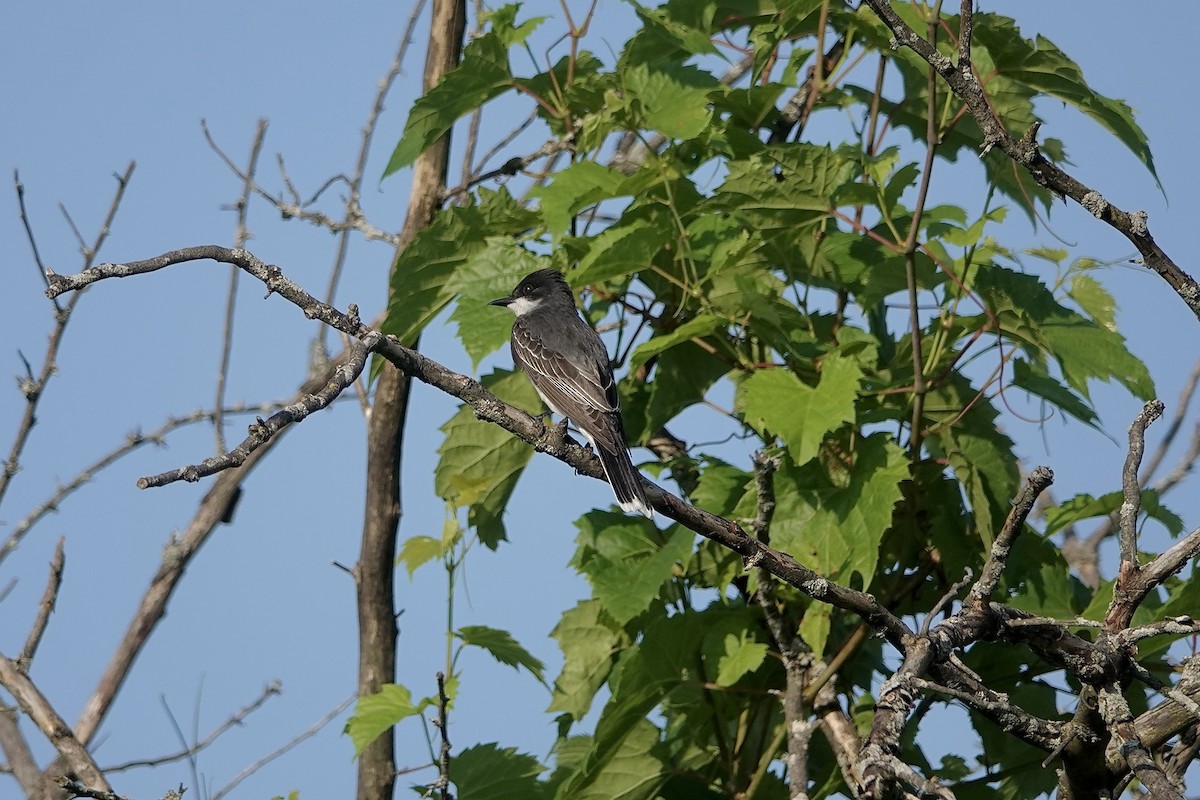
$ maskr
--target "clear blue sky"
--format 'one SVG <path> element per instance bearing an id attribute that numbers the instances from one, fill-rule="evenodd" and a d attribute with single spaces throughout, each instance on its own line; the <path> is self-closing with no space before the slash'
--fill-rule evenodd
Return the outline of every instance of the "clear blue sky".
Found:
<path id="1" fill-rule="evenodd" d="M 295 185 L 309 194 L 332 174 L 351 171 L 371 98 L 397 47 L 411 4 L 354 2 L 339 4 L 219 1 L 195 4 L 9 3 L 0 13 L 7 40 L 1 52 L 0 185 L 0 376 L 22 373 L 18 350 L 39 364 L 52 320 L 20 226 L 9 170 L 19 168 L 44 261 L 62 273 L 79 269 L 78 249 L 55 204 L 63 202 L 89 240 L 108 206 L 115 173 L 135 158 L 138 168 L 103 255 L 105 260 L 133 260 L 185 245 L 231 242 L 238 184 L 202 140 L 201 117 L 235 160 L 244 160 L 257 118 L 271 121 L 260 175 L 267 186 L 279 186 L 273 154 L 284 154 Z M 164 697 L 185 731 L 207 732 L 278 677 L 285 692 L 199 757 L 199 772 L 215 791 L 247 765 L 309 726 L 354 689 L 356 636 L 353 584 L 332 562 L 355 563 L 360 525 L 364 427 L 357 406 L 348 404 L 306 420 L 247 484 L 235 526 L 221 529 L 197 558 L 102 730 L 97 759 L 102 765 L 174 751 L 178 745 L 160 699 Z M 0 536 L 81 467 L 118 444 L 127 432 L 212 403 L 228 268 L 199 264 L 92 289 L 75 315 L 20 473 L 0 514 Z M 65 587 L 32 674 L 66 719 L 74 721 L 155 569 L 170 532 L 185 526 L 206 483 L 139 492 L 133 479 L 206 457 L 213 449 L 211 430 L 193 428 L 106 471 L 36 530 L 0 568 L 0 586 L 21 579 L 0 608 L 0 651 L 13 657 L 25 639 L 56 538 L 67 537 Z M 1200 63 L 1193 39 L 1200 12 L 1192 5 L 1104 2 L 983 4 L 1017 18 L 1026 33 L 1041 32 L 1078 61 L 1094 88 L 1132 103 L 1151 140 L 1167 200 L 1135 159 L 1097 126 L 1072 110 L 1047 106 L 1044 135 L 1066 140 L 1078 176 L 1126 209 L 1146 209 L 1158 241 L 1188 270 L 1199 210 L 1193 189 L 1195 106 L 1189 79 Z M 609 505 L 608 488 L 538 456 L 525 476 L 507 526 L 513 543 L 470 559 L 455 622 L 508 628 L 556 674 L 560 658 L 548 630 L 587 590 L 566 564 L 574 548 L 573 520 L 589 507 Z M 455 747 L 496 740 L 544 757 L 554 734 L 547 693 L 528 677 L 474 653 L 461 662 L 465 686 L 450 724 Z M 302 376 L 314 327 L 288 304 L 243 284 L 229 398 L 256 401 L 286 398 Z M 1139 268 L 1117 266 L 1103 277 L 1119 301 L 1132 350 L 1147 362 L 1170 412 L 1197 348 L 1198 323 L 1159 279 Z M 1117 489 L 1123 448 L 1078 424 L 1029 425 L 1014 418 L 1008 424 L 1028 462 L 1054 467 L 1058 496 Z M 351 748 L 338 721 L 240 786 L 233 796 L 264 798 L 298 788 L 306 798 L 347 797 L 354 786 Z M 433 566 L 398 582 L 401 679 L 418 695 L 431 693 L 444 657 L 443 574 Z M 405 464 L 403 536 L 440 534 L 443 513 L 430 478 L 441 426 L 457 404 L 421 385 L 414 395 Z M 323 290 L 335 248 L 332 236 L 254 204 L 250 249 L 311 290 Z M 417 91 L 423 60 L 424 21 L 378 130 L 364 203 L 375 225 L 398 230 L 407 200 L 407 174 L 376 182 Z M 383 306 L 390 246 L 354 243 L 339 303 L 357 302 L 367 318 Z M 1074 206 L 1060 206 L 1050 224 L 1077 257 L 1128 258 L 1133 248 Z M 166 770 L 112 775 L 117 791 L 144 800 L 193 779 L 182 762 Z M 632 14 L 627 5 L 604 0 L 590 47 L 604 58 L 624 40 Z M 1117 441 L 1140 404 L 1118 390 L 1095 387 L 1098 406 Z M 422 342 L 427 354 L 465 372 L 471 367 L 448 330 L 434 330 Z M 0 384 L 0 450 L 7 452 L 23 401 L 7 380 Z M 411 720 L 400 730 L 398 764 L 403 767 L 427 760 L 419 725 Z M 547 32 L 562 27 L 558 3 L 529 2 L 524 13 L 550 15 Z M 1044 229 L 1034 234 L 1014 213 L 1011 237 L 1058 246 Z M 1172 504 L 1193 526 L 1200 521 L 1194 490 Z M 535 494 L 550 506 L 537 516 L 519 511 Z M 490 130 L 508 129 L 502 110 L 489 120 Z M 13 782 L 0 776 L 0 795 L 12 792 Z"/>

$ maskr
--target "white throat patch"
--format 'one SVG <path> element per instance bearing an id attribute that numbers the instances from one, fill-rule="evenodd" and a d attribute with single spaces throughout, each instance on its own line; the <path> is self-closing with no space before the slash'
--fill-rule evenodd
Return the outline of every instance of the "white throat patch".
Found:
<path id="1" fill-rule="evenodd" d="M 519 317 L 531 312 L 540 306 L 544 302 L 542 298 L 533 299 L 526 297 L 517 297 L 507 306 L 515 315 Z"/>

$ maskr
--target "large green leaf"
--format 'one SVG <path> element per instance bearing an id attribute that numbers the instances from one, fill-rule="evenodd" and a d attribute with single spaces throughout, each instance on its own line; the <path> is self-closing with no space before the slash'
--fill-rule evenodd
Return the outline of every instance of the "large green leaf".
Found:
<path id="1" fill-rule="evenodd" d="M 1014 21 L 1001 15 L 984 13 L 976 16 L 976 41 L 987 48 L 998 72 L 1040 93 L 1060 100 L 1080 110 L 1111 133 L 1135 155 L 1158 182 L 1158 178 L 1146 135 L 1134 119 L 1133 111 L 1125 102 L 1100 94 L 1087 83 L 1080 67 L 1048 39 L 1039 34 L 1032 40 L 1022 37 Z"/>
<path id="2" fill-rule="evenodd" d="M 608 761 L 589 775 L 586 787 L 574 786 L 570 795 L 556 794 L 565 800 L 654 800 L 669 771 L 660 754 L 660 732 L 650 721 L 640 719 L 630 730 L 620 743 Z M 587 750 L 580 741 L 575 758 L 569 765 L 578 769 Z M 565 761 L 560 753 L 560 765 Z"/>
<path id="3" fill-rule="evenodd" d="M 746 422 L 762 434 L 768 433 L 779 436 L 788 448 L 795 463 L 802 464 L 813 458 L 826 434 L 855 419 L 855 398 L 862 376 L 862 369 L 855 360 L 833 353 L 824 360 L 819 385 L 810 388 L 790 372 L 782 369 L 760 369 L 738 384 L 735 405 L 742 413 Z"/>
<path id="4" fill-rule="evenodd" d="M 1078 494 L 1045 511 L 1045 535 L 1049 536 L 1076 522 L 1086 519 L 1110 516 L 1119 510 L 1123 502 L 1123 492 L 1115 491 L 1104 494 L 1097 498 L 1085 493 Z M 1141 491 L 1140 504 L 1142 512 L 1164 525 L 1170 535 L 1177 536 L 1184 530 L 1185 524 L 1179 516 L 1162 505 L 1159 492 L 1153 489 L 1145 489 Z"/>
<path id="5" fill-rule="evenodd" d="M 710 627 L 705 614 L 690 613 L 656 619 L 646 630 L 641 642 L 627 651 L 618 677 L 610 683 L 612 694 L 599 719 L 589 751 L 581 761 L 576 773 L 559 787 L 556 798 L 573 798 L 593 784 L 620 750 L 625 739 L 636 731 L 648 713 L 675 687 L 689 678 L 699 649 Z"/>
<path id="6" fill-rule="evenodd" d="M 473 746 L 460 751 L 450 761 L 449 777 L 456 787 L 458 800 L 537 800 L 545 796 L 544 785 L 536 778 L 546 769 L 532 756 L 520 753 L 514 747 L 504 748 L 495 743 L 488 743 Z"/>
<path id="7" fill-rule="evenodd" d="M 867 590 L 874 578 L 880 543 L 892 524 L 893 507 L 901 498 L 901 483 L 908 478 L 908 465 L 904 452 L 885 434 L 879 433 L 856 440 L 848 478 L 832 481 L 812 461 L 806 469 L 786 462 L 776 473 L 777 506 L 771 530 L 771 544 L 795 556 L 803 564 L 838 582 L 849 583 L 856 572 L 862 588 Z"/>
<path id="8" fill-rule="evenodd" d="M 490 32 L 473 40 L 465 47 L 461 63 L 436 85 L 416 101 L 411 110 L 403 133 L 383 173 L 385 178 L 414 162 L 418 155 L 449 130 L 457 120 L 510 88 L 512 79 L 508 63 L 507 46 L 500 36 Z"/>
<path id="9" fill-rule="evenodd" d="M 613 666 L 618 649 L 629 641 L 621 628 L 604 610 L 599 600 L 585 600 L 563 613 L 551 636 L 556 639 L 563 654 L 563 667 L 555 682 L 552 699 L 547 712 L 561 712 L 574 721 L 582 719 L 588 712 L 596 693 L 607 679 Z"/>
<path id="10" fill-rule="evenodd" d="M 1047 401 L 1057 408 L 1096 429 L 1100 430 L 1098 416 L 1090 404 L 1049 374 L 1041 364 L 1023 359 L 1013 360 L 1013 385 Z"/>
<path id="11" fill-rule="evenodd" d="M 1144 363 L 1129 351 L 1122 336 L 1104 325 L 1061 305 L 1037 277 L 991 264 L 980 266 L 975 278 L 975 290 L 998 319 L 1005 334 L 1054 357 L 1058 362 L 1068 385 L 1084 397 L 1088 397 L 1088 380 L 1095 379 L 1118 382 L 1135 396 L 1144 400 L 1154 397 L 1154 384 Z"/>
<path id="12" fill-rule="evenodd" d="M 463 288 L 463 282 L 456 277 L 456 271 L 488 246 L 491 237 L 519 234 L 537 222 L 536 214 L 520 206 L 504 187 L 496 191 L 481 190 L 477 201 L 461 206 L 454 206 L 440 211 L 429 226 L 420 232 L 398 257 L 391 277 L 387 315 L 381 329 L 386 334 L 396 335 L 404 344 L 410 344 L 424 328 Z"/>
<path id="13" fill-rule="evenodd" d="M 626 178 L 622 172 L 589 160 L 581 160 L 556 173 L 549 182 L 532 190 L 530 196 L 539 200 L 540 214 L 549 233 L 556 238 L 568 230 L 571 219 L 582 210 L 601 201 L 617 197 Z"/>
<path id="14" fill-rule="evenodd" d="M 636 99 L 642 111 L 645 126 L 670 138 L 689 139 L 698 135 L 713 117 L 709 101 L 709 93 L 717 90 L 722 86 L 711 73 L 697 67 L 662 64 L 634 64 L 620 72 L 624 88 Z"/>
<path id="15" fill-rule="evenodd" d="M 532 456 L 533 449 L 498 426 L 478 419 L 470 406 L 465 405 L 441 428 L 446 437 L 439 451 L 440 458 L 434 473 L 435 490 L 439 496 L 459 507 L 468 507 L 468 522 L 475 527 L 482 543 L 493 549 L 506 538 L 502 514 L 517 480 Z M 526 377 L 520 373 L 498 370 L 482 379 L 483 385 L 504 401 L 532 412 L 539 408 L 540 400 Z"/>
<path id="16" fill-rule="evenodd" d="M 587 577 L 592 585 L 593 595 L 617 623 L 624 624 L 643 612 L 660 593 L 663 584 L 673 576 L 677 564 L 688 562 L 695 533 L 676 524 L 661 532 L 645 519 L 617 513 L 597 510 L 586 514 L 575 522 L 580 531 L 577 539 L 579 544 L 574 563 Z"/>
<path id="17" fill-rule="evenodd" d="M 931 425 L 925 443 L 933 456 L 952 467 L 970 506 L 983 550 L 989 547 L 1007 515 L 1019 483 L 1017 461 L 1013 456 L 1014 442 L 999 428 L 997 411 L 991 404 L 978 398 L 977 392 L 961 374 L 955 373 L 926 396 L 926 415 L 936 423 Z"/>

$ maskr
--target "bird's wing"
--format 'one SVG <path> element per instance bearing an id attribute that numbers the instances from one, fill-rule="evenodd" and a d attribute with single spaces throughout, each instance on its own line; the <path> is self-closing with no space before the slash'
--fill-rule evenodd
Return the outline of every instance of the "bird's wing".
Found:
<path id="1" fill-rule="evenodd" d="M 513 329 L 512 340 L 513 354 L 538 388 L 544 390 L 548 384 L 574 408 L 593 409 L 597 411 L 613 412 L 618 410 L 618 396 L 611 369 L 607 367 L 607 356 L 600 347 L 572 348 L 580 352 L 587 352 L 590 357 L 586 359 L 569 359 L 555 343 L 532 333 L 526 325 L 518 324 Z"/>
<path id="2" fill-rule="evenodd" d="M 614 451 L 626 448 L 618 408 L 618 393 L 608 364 L 597 359 L 607 357 L 599 343 L 580 352 L 588 352 L 593 356 L 582 363 L 569 359 L 552 343 L 530 332 L 528 327 L 519 323 L 513 327 L 512 348 L 514 360 L 525 371 L 543 399 L 558 413 L 568 417 L 598 446 Z"/>

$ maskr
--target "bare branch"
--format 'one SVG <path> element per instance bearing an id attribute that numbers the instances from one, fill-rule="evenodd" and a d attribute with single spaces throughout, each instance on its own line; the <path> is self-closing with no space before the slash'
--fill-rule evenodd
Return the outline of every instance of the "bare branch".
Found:
<path id="1" fill-rule="evenodd" d="M 304 741 L 316 734 L 328 724 L 335 719 L 356 699 L 357 694 L 352 694 L 343 700 L 314 724 L 276 750 L 251 764 L 238 773 L 232 780 L 212 795 L 210 800 L 220 800 L 233 790 L 237 785 L 269 763 L 283 755 Z"/>
<path id="2" fill-rule="evenodd" d="M 17 667 L 27 675 L 49 620 L 50 614 L 53 612 L 61 585 L 65 559 L 64 548 L 65 540 L 61 536 L 56 545 L 50 568 L 50 574 L 39 607 L 38 613 L 21 653 L 16 662 Z"/>
<path id="3" fill-rule="evenodd" d="M 438 690 L 438 715 L 434 722 L 439 731 L 440 739 L 440 745 L 437 765 L 439 774 L 434 786 L 442 800 L 451 800 L 449 775 L 451 746 L 448 735 L 448 719 L 447 712 L 449 701 L 445 689 L 445 675 L 440 670 L 436 675 Z"/>
<path id="4" fill-rule="evenodd" d="M 1144 449 L 1146 428 L 1162 415 L 1164 407 L 1161 401 L 1156 400 L 1147 402 L 1131 424 L 1129 430 L 1129 447 L 1122 475 L 1123 500 L 1119 515 L 1120 523 L 1120 534 L 1121 572 L 1135 574 L 1139 568 L 1137 554 L 1137 519 L 1140 512 L 1140 485 L 1138 474 Z"/>
<path id="5" fill-rule="evenodd" d="M 658 512 L 740 554 L 750 567 L 762 565 L 772 574 L 815 599 L 857 613 L 874 630 L 902 649 L 903 638 L 912 634 L 907 625 L 880 604 L 874 596 L 832 582 L 783 553 L 762 544 L 734 522 L 704 511 L 647 481 L 648 496 Z M 555 442 L 540 419 L 500 401 L 469 377 L 454 372 L 387 336 L 376 345 L 376 351 L 403 372 L 468 403 L 480 418 L 498 425 L 592 478 L 601 478 L 603 474 L 598 461 L 590 451 L 570 442 Z M 309 319 L 318 320 L 361 341 L 376 332 L 362 324 L 356 316 L 347 315 L 313 297 L 284 275 L 278 266 L 266 264 L 248 252 L 209 245 L 173 251 L 151 259 L 125 264 L 105 264 L 72 276 L 51 275 L 51 293 L 57 295 L 104 279 L 142 274 L 189 261 L 211 259 L 239 266 L 266 284 L 269 294 L 275 293 L 299 307 Z"/>
<path id="6" fill-rule="evenodd" d="M 897 46 L 907 46 L 933 67 L 952 90 L 964 103 L 984 134 L 983 155 L 997 146 L 1018 165 L 1026 170 L 1035 182 L 1061 197 L 1070 197 L 1086 210 L 1121 233 L 1139 250 L 1144 264 L 1165 280 L 1200 320 L 1200 285 L 1165 253 L 1150 234 L 1145 212 L 1126 212 L 1105 199 L 1100 193 L 1079 181 L 1043 156 L 1031 134 L 1016 140 L 996 117 L 969 63 L 955 64 L 919 35 L 897 14 L 888 0 L 864 0 L 867 4 L 892 32 Z"/>
<path id="7" fill-rule="evenodd" d="M 51 376 L 55 373 L 57 353 L 73 310 L 82 295 L 76 295 L 69 300 L 65 307 L 60 307 L 56 302 L 55 327 L 51 334 L 42 366 L 37 377 L 26 382 L 21 388 L 26 400 L 25 410 L 11 449 L 0 473 L 0 503 L 2 503 L 12 478 L 20 470 L 20 458 L 36 420 L 36 410 L 41 396 Z M 92 266 L 94 256 L 104 244 L 135 167 L 135 163 L 131 161 L 124 173 L 116 176 L 118 185 L 107 213 L 91 246 L 84 248 L 87 253 L 83 266 L 85 270 Z M 47 281 L 50 272 L 46 269 Z M 23 198 L 23 186 L 20 193 Z"/>
<path id="8" fill-rule="evenodd" d="M 28 677 L 13 661 L 0 654 L 0 684 L 15 698 L 23 712 L 27 714 L 63 758 L 69 771 L 94 790 L 111 792 L 111 787 L 82 742 L 72 731 Z"/>
<path id="9" fill-rule="evenodd" d="M 171 417 L 157 429 L 149 433 L 131 432 L 122 444 L 83 469 L 68 482 L 57 487 L 54 493 L 14 526 L 8 538 L 0 547 L 0 563 L 4 560 L 20 543 L 33 527 L 52 512 L 56 511 L 69 496 L 92 480 L 96 474 L 146 444 L 164 445 L 167 434 L 181 427 L 203 421 L 212 421 L 215 415 L 210 411 L 198 410 L 182 416 Z M 276 402 L 254 406 L 237 404 L 224 409 L 225 414 L 242 414 L 256 411 L 271 414 L 284 404 Z"/>
<path id="10" fill-rule="evenodd" d="M 128 761 L 104 767 L 104 772 L 108 774 L 138 768 L 153 767 L 195 756 L 214 742 L 223 734 L 234 727 L 242 725 L 248 717 L 260 708 L 270 699 L 282 693 L 281 683 L 277 680 L 265 686 L 259 696 L 250 703 L 232 715 L 203 738 L 192 745 L 174 753 L 153 758 Z"/>
<path id="11" fill-rule="evenodd" d="M 10 706 L 0 706 L 0 749 L 4 754 L 9 768 L 27 798 L 38 800 L 45 796 L 46 782 L 17 720 L 17 709 Z"/>
<path id="12" fill-rule="evenodd" d="M 1016 538 L 1024 528 L 1025 523 L 1039 496 L 1053 481 L 1053 472 L 1045 466 L 1039 466 L 1030 473 L 1024 486 L 1016 498 L 1004 525 L 993 544 L 979 580 L 972 589 L 968 601 L 977 606 L 989 602 L 996 588 Z"/>
<path id="13" fill-rule="evenodd" d="M 231 266 L 224 319 L 222 349 L 218 373 L 214 408 L 216 415 L 214 422 L 216 449 L 217 454 L 225 452 L 223 409 L 226 383 L 232 351 L 233 331 L 239 273 L 236 267 Z M 263 144 L 268 123 L 266 119 L 259 118 L 252 145 L 241 196 L 236 203 L 237 220 L 233 247 L 243 248 L 251 237 L 247 224 L 248 209 L 252 183 Z"/>
<path id="14" fill-rule="evenodd" d="M 381 338 L 368 336 L 360 343 L 352 343 L 350 357 L 333 371 L 325 386 L 320 391 L 305 396 L 272 415 L 265 421 L 261 419 L 249 427 L 249 436 L 229 453 L 207 459 L 201 463 L 187 466 L 156 475 L 140 478 L 137 485 L 142 489 L 164 485 L 180 480 L 195 482 L 199 479 L 243 464 L 249 455 L 287 427 L 304 419 L 313 412 L 325 408 L 337 398 L 345 388 L 353 384 L 365 367 L 368 355 Z"/>
<path id="15" fill-rule="evenodd" d="M 1141 740 L 1128 705 L 1118 684 L 1112 683 L 1098 689 L 1098 708 L 1117 744 L 1120 752 L 1131 771 L 1146 789 L 1153 800 L 1183 800 L 1184 794 L 1167 776 Z"/>

